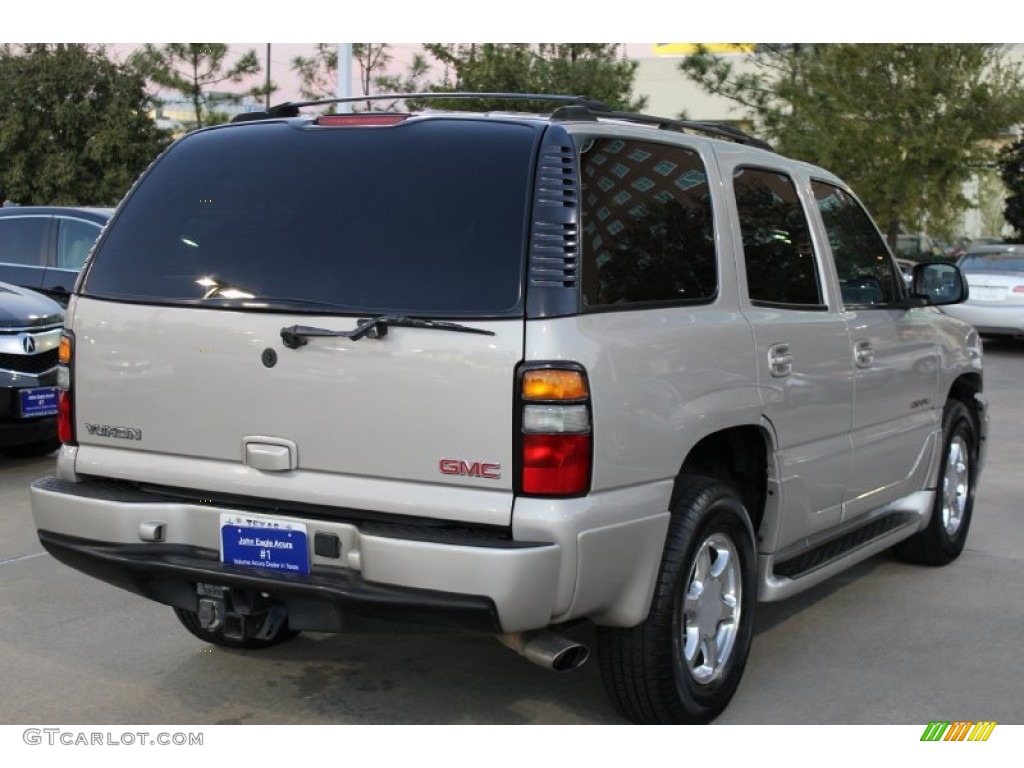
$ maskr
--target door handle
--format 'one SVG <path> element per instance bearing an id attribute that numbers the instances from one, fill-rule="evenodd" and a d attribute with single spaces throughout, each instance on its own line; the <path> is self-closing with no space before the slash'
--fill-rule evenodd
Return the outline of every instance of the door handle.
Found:
<path id="1" fill-rule="evenodd" d="M 772 376 L 778 378 L 788 377 L 792 372 L 793 357 L 788 343 L 780 343 L 769 346 L 768 353 L 768 359 L 769 369 Z"/>
<path id="2" fill-rule="evenodd" d="M 862 339 L 855 342 L 854 347 L 854 359 L 855 365 L 859 368 L 866 368 L 872 366 L 874 355 L 874 351 L 870 340 Z"/>

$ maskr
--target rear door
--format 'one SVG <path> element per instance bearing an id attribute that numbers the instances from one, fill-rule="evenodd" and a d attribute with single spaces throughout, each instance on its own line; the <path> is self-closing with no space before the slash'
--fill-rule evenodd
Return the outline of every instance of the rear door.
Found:
<path id="1" fill-rule="evenodd" d="M 800 192 L 802 181 L 786 169 L 744 164 L 724 167 L 733 189 L 742 248 L 741 257 L 745 284 L 741 306 L 753 329 L 764 414 L 775 432 L 785 511 L 777 549 L 836 525 L 840 520 L 852 453 L 849 432 L 853 411 L 853 374 L 848 329 L 840 311 L 830 302 L 821 264 L 820 244 L 815 242 Z"/>
<path id="2" fill-rule="evenodd" d="M 76 359 L 75 401 L 79 443 L 78 471 L 275 499 L 503 525 L 509 522 L 512 496 L 512 403 L 514 372 L 523 352 L 522 278 L 527 204 L 538 134 L 523 125 L 430 119 L 383 127 L 327 127 L 281 123 L 252 124 L 194 134 L 169 152 L 126 203 L 91 264 L 75 307 Z M 352 331 L 363 319 L 390 316 L 381 333 L 356 339 L 321 334 Z M 312 329 L 294 349 L 285 344 L 281 332 L 297 325 Z M 443 329 L 406 327 L 409 316 L 453 324 Z M 103 430 L 104 425 L 136 431 Z"/>

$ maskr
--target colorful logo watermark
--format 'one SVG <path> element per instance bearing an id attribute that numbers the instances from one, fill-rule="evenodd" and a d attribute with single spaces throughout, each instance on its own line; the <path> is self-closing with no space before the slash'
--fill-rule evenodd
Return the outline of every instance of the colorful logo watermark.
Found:
<path id="1" fill-rule="evenodd" d="M 926 728 L 920 740 L 925 741 L 987 741 L 998 723 L 994 721 L 931 721 Z"/>

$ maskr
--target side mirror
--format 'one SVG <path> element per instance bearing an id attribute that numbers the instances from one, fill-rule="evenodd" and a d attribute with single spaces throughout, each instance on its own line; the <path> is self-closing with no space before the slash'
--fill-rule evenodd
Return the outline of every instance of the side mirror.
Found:
<path id="1" fill-rule="evenodd" d="M 958 266 L 949 263 L 929 262 L 917 264 L 913 270 L 910 292 L 912 298 L 924 300 L 928 305 L 939 306 L 961 303 L 968 298 L 968 286 L 965 276 Z"/>

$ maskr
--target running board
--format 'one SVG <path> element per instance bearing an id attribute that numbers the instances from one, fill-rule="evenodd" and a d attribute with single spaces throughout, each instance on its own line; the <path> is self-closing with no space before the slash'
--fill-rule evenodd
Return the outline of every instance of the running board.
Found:
<path id="1" fill-rule="evenodd" d="M 759 565 L 761 574 L 759 601 L 770 602 L 787 598 L 821 582 L 859 562 L 876 554 L 913 535 L 920 528 L 921 516 L 915 512 L 901 511 L 887 514 L 805 551 L 776 562 L 773 556 L 761 556 Z"/>

